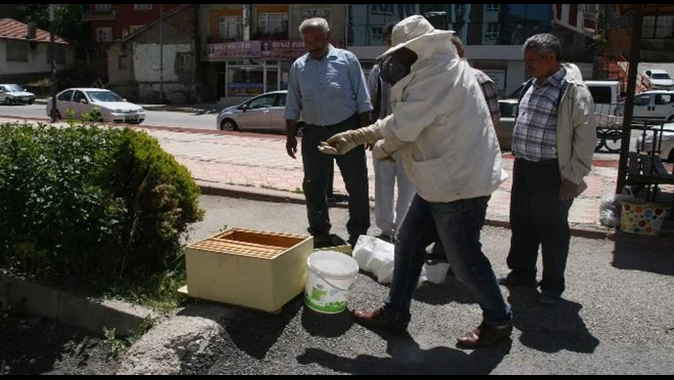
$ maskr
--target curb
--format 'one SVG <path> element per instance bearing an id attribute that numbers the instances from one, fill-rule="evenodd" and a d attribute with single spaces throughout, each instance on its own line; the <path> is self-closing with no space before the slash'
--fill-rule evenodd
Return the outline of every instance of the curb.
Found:
<path id="1" fill-rule="evenodd" d="M 306 204 L 303 194 L 289 193 L 284 191 L 250 188 L 239 186 L 206 185 L 199 181 L 197 181 L 203 195 L 221 196 L 279 203 Z M 616 240 L 616 233 L 615 229 L 605 227 L 591 226 L 570 226 L 571 236 L 580 237 L 591 239 L 605 239 Z M 509 221 L 500 219 L 492 219 L 486 218 L 485 225 L 510 229 L 510 225 Z M 331 207 L 344 208 L 348 208 L 348 202 L 337 202 L 329 205 Z M 629 241 L 631 235 L 625 234 L 621 234 L 620 241 Z M 639 239 L 634 240 L 642 244 L 649 240 Z"/>
<path id="2" fill-rule="evenodd" d="M 116 300 L 102 300 L 67 292 L 63 290 L 41 285 L 4 273 L 0 273 L 0 310 L 15 310 L 22 313 L 40 316 L 85 329 L 101 336 L 104 336 L 104 329 L 115 329 L 115 334 L 125 336 L 133 335 L 139 328 L 146 318 L 157 318 L 159 314 L 151 310 L 138 305 Z"/>

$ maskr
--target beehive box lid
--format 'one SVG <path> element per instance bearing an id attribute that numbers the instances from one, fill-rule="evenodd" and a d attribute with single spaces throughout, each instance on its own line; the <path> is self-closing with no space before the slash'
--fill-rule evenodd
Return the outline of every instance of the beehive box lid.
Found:
<path id="1" fill-rule="evenodd" d="M 310 236 L 306 236 L 275 232 L 236 228 L 232 228 L 221 232 L 213 236 L 189 245 L 188 248 L 204 250 L 218 253 L 239 255 L 249 257 L 254 257 L 262 259 L 273 259 L 287 251 L 293 247 L 302 243 L 311 238 Z"/>

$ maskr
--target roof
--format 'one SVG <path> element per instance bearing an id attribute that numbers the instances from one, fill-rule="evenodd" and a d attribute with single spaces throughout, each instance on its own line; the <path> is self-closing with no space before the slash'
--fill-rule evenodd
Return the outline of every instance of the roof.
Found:
<path id="1" fill-rule="evenodd" d="M 147 24 L 143 27 L 130 34 L 129 35 L 118 40 L 117 41 L 125 42 L 134 38 L 149 29 L 154 25 L 159 23 L 160 19 L 159 18 Z M 175 8 L 170 11 L 163 14 L 164 21 L 191 6 L 194 4 L 184 4 Z"/>
<path id="2" fill-rule="evenodd" d="M 27 40 L 28 29 L 28 25 L 26 24 L 10 18 L 0 18 L 0 39 Z M 50 32 L 38 28 L 36 31 L 36 37 L 30 41 L 45 42 L 50 42 Z M 57 36 L 55 36 L 55 43 L 67 45 L 69 43 Z"/>

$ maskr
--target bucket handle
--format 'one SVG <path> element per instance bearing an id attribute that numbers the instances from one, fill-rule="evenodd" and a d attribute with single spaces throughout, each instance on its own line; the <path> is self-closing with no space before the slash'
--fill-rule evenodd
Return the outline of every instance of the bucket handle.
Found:
<path id="1" fill-rule="evenodd" d="M 352 283 L 349 287 L 345 289 L 335 285 L 332 283 L 327 279 L 320 273 L 317 271 L 312 271 L 325 282 L 332 287 L 337 289 L 341 291 L 348 291 L 354 288 L 354 283 Z"/>

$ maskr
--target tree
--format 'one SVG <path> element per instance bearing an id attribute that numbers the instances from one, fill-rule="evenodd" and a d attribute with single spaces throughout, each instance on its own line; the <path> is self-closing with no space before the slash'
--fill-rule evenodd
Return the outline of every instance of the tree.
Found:
<path id="1" fill-rule="evenodd" d="M 54 15 L 54 33 L 74 46 L 76 51 L 77 56 L 83 56 L 91 46 L 91 34 L 90 23 L 82 21 L 82 17 L 88 10 L 89 4 L 56 4 Z M 49 8 L 49 4 L 21 4 L 17 5 L 18 20 L 26 23 L 33 23 L 39 28 L 50 32 Z"/>

